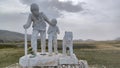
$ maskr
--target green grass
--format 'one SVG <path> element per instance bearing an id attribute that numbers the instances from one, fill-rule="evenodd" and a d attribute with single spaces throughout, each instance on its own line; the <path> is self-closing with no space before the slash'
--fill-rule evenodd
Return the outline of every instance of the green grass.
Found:
<path id="1" fill-rule="evenodd" d="M 19 57 L 23 56 L 24 50 L 20 48 L 6 48 L 4 49 L 0 49 L 0 68 L 13 64 L 19 61 Z"/>
<path id="2" fill-rule="evenodd" d="M 87 60 L 89 65 L 91 66 L 95 66 L 99 68 L 103 68 L 104 65 L 107 68 L 120 68 L 120 42 L 80 42 L 78 43 L 74 43 L 74 52 L 77 56 L 79 59 L 80 61 L 80 59 L 85 60 Z M 12 64 L 17 63 L 19 62 L 19 58 L 24 55 L 24 49 L 22 46 L 21 48 L 14 46 L 16 47 L 12 46 L 13 47 L 7 46 L 10 45 L 8 44 L 13 45 L 11 44 L 16 45 L 16 43 L 5 43 L 3 44 L 1 44 L 0 45 L 1 49 L 0 47 L 0 68 L 8 66 Z M 61 51 L 61 41 L 57 43 L 59 43 L 58 45 L 60 53 Z M 3 46 L 1 48 L 1 45 Z M 17 45 L 19 44 L 18 42 Z M 5 48 L 4 45 L 4 44 L 5 44 Z M 40 52 L 40 49 L 39 50 Z"/>

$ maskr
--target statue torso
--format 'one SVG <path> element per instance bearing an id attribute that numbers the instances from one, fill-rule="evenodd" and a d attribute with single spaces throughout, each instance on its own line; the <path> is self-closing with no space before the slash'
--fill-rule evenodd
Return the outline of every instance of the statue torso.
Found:
<path id="1" fill-rule="evenodd" d="M 32 14 L 31 13 L 32 18 L 31 16 L 33 23 L 33 29 L 38 30 L 46 30 L 46 25 L 43 15 L 42 17 L 42 13 L 39 13 L 38 17 L 37 17 Z"/>

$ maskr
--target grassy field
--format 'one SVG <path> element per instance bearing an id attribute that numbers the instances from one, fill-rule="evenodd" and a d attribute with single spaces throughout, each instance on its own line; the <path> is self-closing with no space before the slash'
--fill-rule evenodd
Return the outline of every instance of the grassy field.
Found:
<path id="1" fill-rule="evenodd" d="M 74 51 L 78 58 L 83 60 L 87 60 L 89 65 L 92 67 L 93 66 L 99 68 L 105 68 L 103 67 L 110 68 L 120 68 L 120 41 L 100 41 L 102 42 L 98 41 L 100 42 L 75 42 L 74 45 Z M 22 47 L 18 47 L 14 46 L 15 45 L 23 45 L 23 42 L 22 44 L 20 43 L 21 44 L 16 43 L 6 43 L 2 44 L 1 42 L 0 47 L 0 68 L 8 66 L 15 63 L 18 63 L 19 59 L 19 57 L 20 57 L 24 55 L 24 48 Z M 59 51 L 61 51 L 61 41 L 59 41 Z M 13 44 L 13 46 L 12 45 Z"/>

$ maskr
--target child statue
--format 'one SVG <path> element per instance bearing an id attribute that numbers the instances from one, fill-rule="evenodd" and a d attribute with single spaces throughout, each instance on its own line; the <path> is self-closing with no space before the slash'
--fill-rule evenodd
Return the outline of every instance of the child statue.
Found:
<path id="1" fill-rule="evenodd" d="M 32 30 L 31 42 L 32 50 L 36 55 L 37 51 L 37 38 L 39 33 L 40 33 L 41 39 L 41 54 L 45 54 L 46 50 L 46 22 L 49 24 L 51 24 L 49 20 L 43 12 L 39 12 L 39 8 L 37 4 L 33 3 L 33 5 L 32 3 L 30 8 L 31 12 L 31 15 L 30 13 L 27 21 L 27 22 L 23 27 L 25 28 L 23 29 L 28 29 L 32 23 L 33 31 Z"/>
<path id="2" fill-rule="evenodd" d="M 56 19 L 52 19 L 51 22 L 53 24 L 49 26 L 48 30 L 47 34 L 48 32 L 48 47 L 49 55 L 52 55 L 52 44 L 54 47 L 54 51 L 56 55 L 58 53 L 57 46 L 57 34 L 61 33 L 60 32 L 59 29 L 56 24 L 57 24 L 57 20 Z"/>

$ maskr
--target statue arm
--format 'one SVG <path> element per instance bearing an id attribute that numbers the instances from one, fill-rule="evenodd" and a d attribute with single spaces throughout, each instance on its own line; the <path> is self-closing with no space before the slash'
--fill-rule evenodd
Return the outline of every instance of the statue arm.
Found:
<path id="1" fill-rule="evenodd" d="M 43 12 L 42 15 L 45 21 L 50 25 L 52 25 L 52 24 L 45 14 Z"/>
<path id="2" fill-rule="evenodd" d="M 57 33 L 60 34 L 60 31 L 58 27 L 57 28 Z"/>
<path id="3" fill-rule="evenodd" d="M 31 23 L 32 23 L 31 14 L 29 14 L 27 22 L 23 27 L 26 29 L 30 27 Z"/>
<path id="4" fill-rule="evenodd" d="M 47 32 L 49 34 L 50 33 L 50 29 L 51 29 L 49 25 Z"/>

